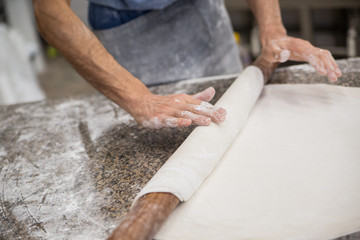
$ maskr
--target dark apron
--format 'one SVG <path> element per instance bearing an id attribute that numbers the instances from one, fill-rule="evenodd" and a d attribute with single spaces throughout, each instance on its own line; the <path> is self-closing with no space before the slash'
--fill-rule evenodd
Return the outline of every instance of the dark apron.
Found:
<path id="1" fill-rule="evenodd" d="M 112 54 L 118 63 L 147 85 L 151 85 L 187 79 L 226 74 L 239 73 L 242 68 L 230 21 L 222 0 L 180 0 L 162 10 L 154 10 L 123 25 L 106 30 L 95 31 L 95 33 L 108 51 Z"/>

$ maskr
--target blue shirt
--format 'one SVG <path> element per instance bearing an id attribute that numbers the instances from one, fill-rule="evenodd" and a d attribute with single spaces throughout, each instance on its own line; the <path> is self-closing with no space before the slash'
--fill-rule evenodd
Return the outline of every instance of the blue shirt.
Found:
<path id="1" fill-rule="evenodd" d="M 178 0 L 89 0 L 89 7 L 88 16 L 89 22 L 92 28 L 96 30 L 102 30 L 111 28 L 119 26 L 136 18 L 143 15 L 152 10 L 160 10 L 168 6 Z"/>
<path id="2" fill-rule="evenodd" d="M 100 5 L 110 7 L 119 10 L 133 10 L 137 11 L 152 10 L 159 10 L 164 8 L 175 2 L 177 0 L 89 0 L 90 3 L 94 3 Z"/>

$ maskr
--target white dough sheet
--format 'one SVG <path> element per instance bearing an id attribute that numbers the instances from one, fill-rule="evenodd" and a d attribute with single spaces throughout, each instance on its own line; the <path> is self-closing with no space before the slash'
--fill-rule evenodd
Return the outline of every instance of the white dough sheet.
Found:
<path id="1" fill-rule="evenodd" d="M 154 239 L 175 239 L 188 240 L 192 239 L 285 240 L 328 240 L 360 230 L 360 89 L 320 84 L 307 85 L 303 84 L 267 85 L 252 110 L 251 103 L 255 101 L 262 88 L 262 74 L 255 66 L 246 69 L 225 94 L 219 104 L 228 110 L 227 120 L 221 125 L 212 124 L 209 128 L 198 127 L 142 191 L 140 196 L 150 192 L 171 192 L 183 201 L 170 216 Z M 247 86 L 238 89 L 235 84 Z M 232 115 L 245 114 L 238 118 Z M 245 118 L 250 113 L 245 126 Z M 215 157 L 219 157 L 217 165 Z"/>

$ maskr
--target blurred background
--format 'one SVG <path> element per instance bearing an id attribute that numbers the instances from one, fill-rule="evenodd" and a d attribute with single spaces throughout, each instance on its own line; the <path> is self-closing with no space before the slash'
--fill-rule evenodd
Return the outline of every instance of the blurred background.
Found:
<path id="1" fill-rule="evenodd" d="M 31 0 L 0 0 L 0 105 L 14 104 L 42 100 L 48 98 L 58 98 L 72 95 L 89 94 L 96 92 L 91 86 L 76 73 L 56 49 L 46 43 L 37 32 Z M 360 0 L 280 0 L 283 22 L 290 36 L 299 37 L 308 40 L 316 46 L 330 50 L 336 59 L 355 57 L 360 56 Z M 234 35 L 239 47 L 239 53 L 244 66 L 248 65 L 259 53 L 261 49 L 255 20 L 248 7 L 246 0 L 224 0 L 234 28 Z M 71 4 L 72 8 L 84 23 L 88 25 L 87 16 L 88 1 L 84 0 L 73 0 Z M 286 62 L 283 66 L 295 64 L 294 62 Z"/>

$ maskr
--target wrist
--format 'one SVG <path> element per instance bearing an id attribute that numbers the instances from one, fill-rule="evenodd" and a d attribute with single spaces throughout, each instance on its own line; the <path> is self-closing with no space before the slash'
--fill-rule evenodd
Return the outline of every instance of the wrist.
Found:
<path id="1" fill-rule="evenodd" d="M 261 42 L 263 45 L 263 47 L 265 43 L 274 39 L 277 39 L 282 38 L 287 36 L 287 34 L 286 30 L 282 24 L 274 23 L 272 24 L 268 24 L 268 25 L 264 27 L 259 29 L 260 31 L 260 38 Z"/>
<path id="2" fill-rule="evenodd" d="M 141 103 L 142 99 L 147 95 L 152 95 L 151 91 L 138 79 L 129 72 L 123 68 L 119 65 L 114 64 L 114 66 L 109 68 L 104 77 L 96 82 L 101 83 L 95 85 L 96 88 L 110 99 L 119 106 L 132 115 L 134 111 L 138 108 Z"/>
<path id="3" fill-rule="evenodd" d="M 139 122 L 139 118 L 143 113 L 144 109 L 143 108 L 144 104 L 153 94 L 149 89 L 138 80 L 135 85 L 130 91 L 122 92 L 121 101 L 116 103 L 131 115 L 133 116 L 135 120 Z"/>

